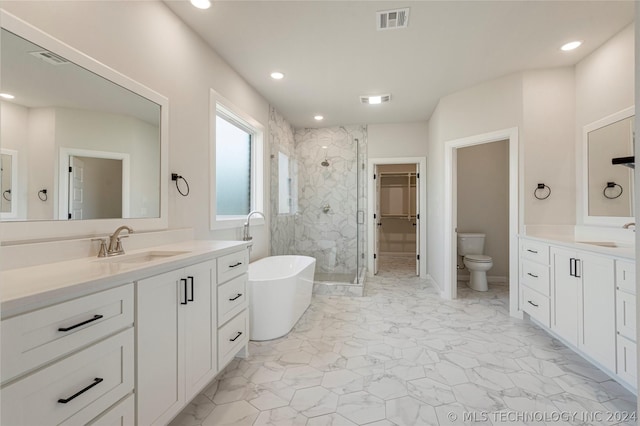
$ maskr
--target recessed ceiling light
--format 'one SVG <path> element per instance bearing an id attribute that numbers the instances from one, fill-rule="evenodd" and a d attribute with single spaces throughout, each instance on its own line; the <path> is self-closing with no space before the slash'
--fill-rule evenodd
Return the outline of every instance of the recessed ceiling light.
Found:
<path id="1" fill-rule="evenodd" d="M 579 47 L 582 43 L 582 41 L 573 41 L 563 45 L 561 48 L 561 50 L 566 51 L 570 51 L 575 49 Z"/>
<path id="2" fill-rule="evenodd" d="M 15 97 L 16 96 L 6 93 L 0 93 L 0 97 L 1 97 L 5 99 L 14 99 Z"/>
<path id="3" fill-rule="evenodd" d="M 209 0 L 190 0 L 191 4 L 195 7 L 201 9 L 207 9 L 211 7 L 211 1 Z"/>
<path id="4" fill-rule="evenodd" d="M 314 118 L 316 121 L 320 121 L 324 119 L 325 118 L 321 115 L 315 115 Z"/>
<path id="5" fill-rule="evenodd" d="M 284 78 L 284 74 L 281 72 L 272 72 L 270 75 L 272 79 L 279 80 Z"/>

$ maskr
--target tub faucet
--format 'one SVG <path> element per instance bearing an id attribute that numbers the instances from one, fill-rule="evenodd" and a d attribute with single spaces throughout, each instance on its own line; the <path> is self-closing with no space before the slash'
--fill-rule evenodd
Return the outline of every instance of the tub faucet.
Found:
<path id="1" fill-rule="evenodd" d="M 258 215 L 262 217 L 264 219 L 265 217 L 263 213 L 259 211 L 251 211 L 247 216 L 246 222 L 244 223 L 243 230 L 243 241 L 250 241 L 252 240 L 252 236 L 250 234 L 250 220 L 253 215 Z"/>
<path id="2" fill-rule="evenodd" d="M 630 229 L 628 228 L 633 227 L 633 231 L 635 232 L 636 224 L 634 222 L 630 222 L 623 225 L 624 230 L 625 229 Z"/>
<path id="3" fill-rule="evenodd" d="M 135 231 L 130 227 L 125 225 L 118 228 L 116 230 L 109 238 L 109 245 L 107 251 L 107 256 L 111 256 L 115 255 L 124 254 L 125 253 L 122 245 L 120 239 L 124 237 L 119 236 L 120 232 L 126 229 L 129 235 Z"/>

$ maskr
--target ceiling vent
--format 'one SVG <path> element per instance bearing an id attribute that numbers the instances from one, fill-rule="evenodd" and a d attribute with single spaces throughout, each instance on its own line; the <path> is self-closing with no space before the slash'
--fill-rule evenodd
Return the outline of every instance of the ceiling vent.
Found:
<path id="1" fill-rule="evenodd" d="M 53 65 L 62 65 L 70 62 L 66 59 L 49 51 L 43 51 L 30 52 L 31 55 Z"/>
<path id="2" fill-rule="evenodd" d="M 386 95 L 368 96 L 360 96 L 360 99 L 361 103 L 366 104 L 377 104 L 389 102 L 391 99 L 391 95 L 389 94 L 384 94 Z"/>
<path id="3" fill-rule="evenodd" d="M 377 12 L 377 30 L 384 30 L 405 28 L 408 26 L 409 12 L 409 8 L 403 8 L 401 9 L 388 10 Z"/>

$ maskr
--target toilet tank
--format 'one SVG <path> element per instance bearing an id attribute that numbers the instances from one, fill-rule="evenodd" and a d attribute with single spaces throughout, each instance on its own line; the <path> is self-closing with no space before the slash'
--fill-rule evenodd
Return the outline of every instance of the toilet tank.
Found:
<path id="1" fill-rule="evenodd" d="M 483 254 L 485 237 L 485 234 L 481 233 L 457 233 L 457 249 L 458 255 L 463 256 L 474 254 Z"/>

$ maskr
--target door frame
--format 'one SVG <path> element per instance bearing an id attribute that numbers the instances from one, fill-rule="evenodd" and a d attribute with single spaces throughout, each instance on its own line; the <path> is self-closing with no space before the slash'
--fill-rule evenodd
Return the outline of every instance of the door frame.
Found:
<path id="1" fill-rule="evenodd" d="M 419 263 L 420 271 L 420 278 L 426 279 L 428 277 L 427 270 L 427 206 L 426 193 L 427 161 L 426 157 L 393 157 L 389 158 L 369 158 L 368 163 L 368 194 L 367 239 L 368 255 L 367 268 L 369 275 L 373 275 L 374 265 L 374 243 L 376 222 L 372 219 L 375 211 L 375 202 L 377 195 L 375 182 L 373 177 L 375 166 L 387 164 L 417 164 L 420 175 L 419 197 L 420 219 L 419 251 L 420 255 Z"/>
<path id="2" fill-rule="evenodd" d="M 523 223 L 522 213 L 524 210 L 519 195 L 522 191 L 523 180 L 521 174 L 523 170 L 519 153 L 519 136 L 517 126 L 492 132 L 470 136 L 445 142 L 445 160 L 444 169 L 445 173 L 444 192 L 444 288 L 441 296 L 447 299 L 457 299 L 457 231 L 457 149 L 465 147 L 507 140 L 509 145 L 509 308 L 511 316 L 522 318 L 522 312 L 519 307 L 518 264 L 518 235 Z"/>
<path id="3" fill-rule="evenodd" d="M 58 212 L 58 217 L 55 219 L 67 220 L 69 211 L 69 160 L 70 156 L 118 160 L 122 161 L 122 218 L 128 218 L 130 209 L 130 155 L 126 153 L 101 151 L 71 148 L 61 147 L 59 151 L 58 176 L 57 189 L 58 187 L 58 196 L 54 198 L 58 205 L 54 210 Z"/>

